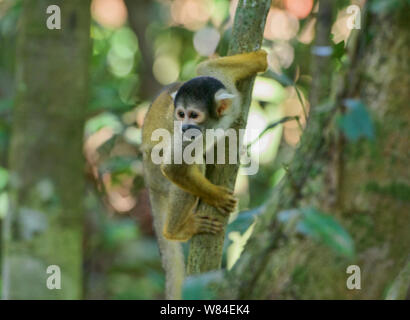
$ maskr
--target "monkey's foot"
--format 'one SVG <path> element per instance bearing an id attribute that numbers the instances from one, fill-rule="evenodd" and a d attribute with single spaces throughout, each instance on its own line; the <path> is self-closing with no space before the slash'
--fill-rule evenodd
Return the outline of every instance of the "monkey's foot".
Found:
<path id="1" fill-rule="evenodd" d="M 196 230 L 197 230 L 196 233 L 210 233 L 215 234 L 222 231 L 223 229 L 222 223 L 217 220 L 217 219 L 209 217 L 210 216 L 203 216 L 195 215 L 194 218 Z"/>
<path id="2" fill-rule="evenodd" d="M 215 207 L 217 209 L 223 214 L 227 215 L 234 211 L 236 207 L 237 203 L 237 198 L 233 195 L 233 191 L 232 191 L 227 188 L 220 186 L 218 186 L 216 191 L 213 197 L 207 201 L 206 202 L 211 205 Z"/>

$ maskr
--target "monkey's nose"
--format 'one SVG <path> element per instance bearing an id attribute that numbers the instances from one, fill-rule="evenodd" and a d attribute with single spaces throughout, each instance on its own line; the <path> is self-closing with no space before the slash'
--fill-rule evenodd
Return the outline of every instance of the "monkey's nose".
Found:
<path id="1" fill-rule="evenodd" d="M 198 129 L 199 131 L 199 127 L 195 125 L 189 124 L 185 124 L 183 125 L 182 126 L 182 131 L 184 134 L 187 130 L 192 129 Z"/>

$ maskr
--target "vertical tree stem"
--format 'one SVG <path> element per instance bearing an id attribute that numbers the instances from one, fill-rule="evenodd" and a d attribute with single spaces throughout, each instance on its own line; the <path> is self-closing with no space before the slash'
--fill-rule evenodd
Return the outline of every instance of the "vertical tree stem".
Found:
<path id="1" fill-rule="evenodd" d="M 232 37 L 230 43 L 228 55 L 254 51 L 261 47 L 267 14 L 272 0 L 240 0 L 236 11 Z M 194 236 L 191 241 L 187 269 L 187 274 L 195 274 L 212 270 L 219 269 L 221 265 L 224 239 L 225 234 L 222 231 L 220 234 L 214 235 L 206 234 Z M 226 186 L 232 189 L 234 187 L 239 165 L 237 164 L 228 164 L 218 165 L 207 165 L 207 176 L 213 183 Z M 238 122 L 234 125 L 234 129 L 238 130 L 245 127 L 250 103 L 254 78 L 239 82 L 238 87 L 243 97 L 242 113 Z M 216 209 L 201 202 L 199 206 L 198 210 L 207 215 L 212 216 L 220 216 Z M 229 217 L 224 217 L 225 226 Z"/>

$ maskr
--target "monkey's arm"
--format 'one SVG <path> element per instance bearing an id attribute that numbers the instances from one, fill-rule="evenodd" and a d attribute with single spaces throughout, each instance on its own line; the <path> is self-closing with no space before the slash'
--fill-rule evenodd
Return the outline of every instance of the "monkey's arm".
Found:
<path id="1" fill-rule="evenodd" d="M 193 195 L 198 197 L 210 205 L 216 207 L 221 213 L 228 214 L 234 210 L 237 201 L 233 194 L 233 192 L 224 187 L 213 184 L 205 177 L 200 167 L 194 164 L 192 165 L 164 164 L 160 166 L 162 173 L 171 181 L 183 190 Z"/>
<path id="2" fill-rule="evenodd" d="M 235 82 L 246 78 L 256 74 L 256 73 L 265 71 L 267 68 L 267 53 L 263 50 L 259 50 L 253 52 L 218 58 L 205 61 L 198 65 L 197 72 L 200 75 L 213 76 L 217 78 L 223 78 Z"/>

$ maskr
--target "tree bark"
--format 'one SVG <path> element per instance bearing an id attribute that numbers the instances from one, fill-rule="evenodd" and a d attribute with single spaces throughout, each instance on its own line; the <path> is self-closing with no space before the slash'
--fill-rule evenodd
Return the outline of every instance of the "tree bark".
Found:
<path id="1" fill-rule="evenodd" d="M 82 246 L 84 179 L 82 150 L 85 107 L 87 103 L 88 67 L 90 48 L 90 0 L 39 0 L 35 1 L 24 0 L 18 42 L 16 70 L 16 81 L 17 95 L 14 107 L 12 137 L 9 162 L 11 175 L 11 206 L 5 222 L 5 244 L 3 278 L 3 299 L 79 299 L 82 295 Z M 61 29 L 49 30 L 46 25 L 47 18 L 51 15 L 45 12 L 50 5 L 58 5 L 61 10 Z M 61 273 L 61 290 L 51 290 L 47 288 L 47 278 L 54 274 L 47 274 L 47 268 L 51 265 L 59 266 Z"/>
<path id="2" fill-rule="evenodd" d="M 261 47 L 267 14 L 272 0 L 248 1 L 240 0 L 236 11 L 232 37 L 230 44 L 228 55 L 238 54 L 239 53 L 255 51 Z M 225 233 L 222 232 L 216 235 L 206 234 L 194 236 L 191 240 L 188 261 L 187 274 L 195 274 L 217 269 L 221 266 L 223 246 Z M 227 186 L 232 189 L 234 187 L 239 165 L 233 164 L 226 164 L 220 165 L 216 164 L 214 165 L 207 165 L 206 175 L 214 184 Z M 243 98 L 243 103 L 241 115 L 238 122 L 232 127 L 237 130 L 245 128 L 250 104 L 254 78 L 240 82 L 238 86 Z M 209 216 L 220 217 L 220 213 L 214 208 L 202 202 L 199 203 L 198 210 Z M 225 226 L 229 217 L 224 217 L 223 221 Z"/>

